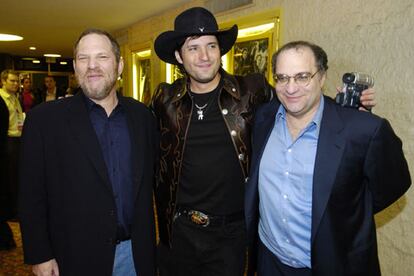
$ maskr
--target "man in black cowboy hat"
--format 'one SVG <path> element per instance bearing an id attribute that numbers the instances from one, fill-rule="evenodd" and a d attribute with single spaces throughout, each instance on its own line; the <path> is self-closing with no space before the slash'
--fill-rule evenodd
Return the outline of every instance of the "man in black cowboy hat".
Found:
<path id="1" fill-rule="evenodd" d="M 262 75 L 256 74 L 243 77 L 230 75 L 221 68 L 221 57 L 231 49 L 237 38 L 237 24 L 227 30 L 219 30 L 213 14 L 200 6 L 183 11 L 175 20 L 174 31 L 168 31 L 159 35 L 155 42 L 155 51 L 161 60 L 179 66 L 185 73 L 183 78 L 177 80 L 172 84 L 162 83 L 157 88 L 152 107 L 158 119 L 160 130 L 160 160 L 157 184 L 155 190 L 160 240 L 160 275 L 243 275 L 247 243 L 244 220 L 244 186 L 247 181 L 248 168 L 250 161 L 250 131 L 256 106 L 273 98 L 274 90 Z"/>

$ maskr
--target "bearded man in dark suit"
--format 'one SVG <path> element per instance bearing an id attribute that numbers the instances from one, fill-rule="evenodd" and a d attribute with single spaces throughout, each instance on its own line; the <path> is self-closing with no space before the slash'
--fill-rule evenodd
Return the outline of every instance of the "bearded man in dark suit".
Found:
<path id="1" fill-rule="evenodd" d="M 83 91 L 72 97 L 46 103 L 28 113 L 23 132 L 20 205 L 20 215 L 24 249 L 25 262 L 33 265 L 33 271 L 37 275 L 154 275 L 155 230 L 153 213 L 152 190 L 154 172 L 156 136 L 155 125 L 151 112 L 142 104 L 130 98 L 123 97 L 116 93 L 116 81 L 122 72 L 123 66 L 119 45 L 113 37 L 104 31 L 91 29 L 82 33 L 74 47 L 74 71 Z"/>

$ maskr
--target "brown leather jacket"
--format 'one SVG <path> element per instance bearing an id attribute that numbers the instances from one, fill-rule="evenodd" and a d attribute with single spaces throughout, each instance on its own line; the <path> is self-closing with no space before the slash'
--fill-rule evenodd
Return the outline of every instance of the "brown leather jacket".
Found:
<path id="1" fill-rule="evenodd" d="M 172 225 L 176 207 L 176 197 L 180 181 L 181 168 L 187 133 L 193 108 L 192 100 L 187 90 L 187 78 L 177 79 L 173 84 L 161 83 L 156 90 L 152 105 L 153 110 L 157 118 L 160 130 L 160 159 L 157 183 L 155 189 L 155 194 L 159 226 L 159 233 L 161 241 L 166 245 L 171 244 Z M 274 90 L 262 75 L 256 74 L 243 77 L 230 75 L 221 69 L 220 73 L 223 79 L 223 86 L 219 95 L 219 106 L 221 110 L 242 169 L 243 175 L 247 179 L 250 161 L 250 132 L 254 114 L 257 105 L 271 100 L 274 95 Z"/>

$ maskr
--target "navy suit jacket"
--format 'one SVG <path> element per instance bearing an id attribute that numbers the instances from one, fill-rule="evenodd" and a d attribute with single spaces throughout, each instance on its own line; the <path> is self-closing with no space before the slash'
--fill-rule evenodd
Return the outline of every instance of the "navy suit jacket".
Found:
<path id="1" fill-rule="evenodd" d="M 36 264 L 55 258 L 58 262 L 60 275 L 111 275 L 116 243 L 117 222 L 115 201 L 102 152 L 90 119 L 82 92 L 74 96 L 41 104 L 28 113 L 24 126 L 22 140 L 22 152 L 20 176 L 20 218 L 24 249 L 25 263 Z M 152 190 L 153 186 L 156 142 L 155 121 L 152 115 L 144 105 L 132 99 L 119 96 L 119 102 L 125 107 L 130 136 L 135 201 L 131 229 L 132 248 L 137 274 L 147 276 L 155 274 L 155 232 L 153 212 Z"/>
<path id="2" fill-rule="evenodd" d="M 411 182 L 408 166 L 402 151 L 402 143 L 393 131 L 388 121 L 372 114 L 338 106 L 329 98 L 325 97 L 325 102 L 318 143 L 313 177 L 311 243 L 311 254 L 312 274 L 319 276 L 380 275 L 377 248 L 374 214 L 384 209 L 402 196 L 409 187 Z M 280 102 L 275 99 L 257 110 L 252 139 L 252 161 L 250 179 L 246 186 L 245 207 L 248 236 L 251 243 L 256 242 L 259 215 L 258 178 L 260 161 L 266 144 L 275 122 L 275 118 Z"/>

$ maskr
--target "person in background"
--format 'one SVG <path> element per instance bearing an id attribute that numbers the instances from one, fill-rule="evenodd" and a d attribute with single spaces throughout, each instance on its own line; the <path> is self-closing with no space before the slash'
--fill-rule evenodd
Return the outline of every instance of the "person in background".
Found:
<path id="1" fill-rule="evenodd" d="M 41 104 L 28 114 L 23 133 L 21 172 L 20 209 L 21 226 L 25 263 L 33 265 L 34 275 L 103 275 L 126 276 L 132 275 L 153 276 L 155 272 L 155 231 L 152 192 L 154 181 L 156 137 L 155 121 L 151 112 L 142 104 L 131 98 L 118 95 L 116 81 L 122 72 L 124 63 L 120 55 L 119 45 L 111 35 L 102 30 L 88 29 L 81 34 L 74 47 L 74 72 L 82 90 L 74 96 Z"/>
<path id="2" fill-rule="evenodd" d="M 27 112 L 33 107 L 41 100 L 37 98 L 37 94 L 34 93 L 32 89 L 32 83 L 30 78 L 26 76 L 21 80 L 22 88 L 22 90 L 19 97 L 20 103 L 22 107 L 23 112 Z"/>
<path id="3" fill-rule="evenodd" d="M 45 88 L 41 93 L 41 101 L 44 102 L 50 101 L 62 98 L 65 96 L 65 91 L 64 91 L 56 86 L 56 82 L 53 76 L 45 76 L 44 81 Z"/>
<path id="4" fill-rule="evenodd" d="M 71 74 L 69 77 L 69 85 L 66 91 L 66 93 L 65 97 L 72 96 L 78 93 L 81 89 L 76 78 L 75 74 Z"/>
<path id="5" fill-rule="evenodd" d="M 11 229 L 7 222 L 10 217 L 9 212 L 10 207 L 9 204 L 10 197 L 9 190 L 8 170 L 7 153 L 7 149 L 9 121 L 9 113 L 8 108 L 5 102 L 1 96 L 0 99 L 0 250 L 9 250 L 17 247 L 13 238 L 13 234 Z"/>
<path id="6" fill-rule="evenodd" d="M 5 211 L 9 220 L 17 220 L 17 201 L 19 180 L 18 176 L 18 172 L 20 141 L 20 137 L 22 133 L 24 118 L 24 114 L 17 95 L 19 88 L 19 74 L 12 70 L 7 69 L 0 73 L 3 86 L 0 90 L 0 95 L 7 107 L 8 113 L 8 125 L 5 158 L 7 174 L 6 183 L 1 185 L 6 185 L 6 190 L 5 205 L 7 206 Z"/>
<path id="7" fill-rule="evenodd" d="M 392 129 L 388 121 L 370 113 L 341 107 L 331 99 L 323 95 L 322 88 L 326 79 L 328 60 L 326 53 L 320 46 L 304 41 L 295 41 L 285 45 L 274 54 L 272 62 L 277 98 L 258 108 L 253 126 L 252 163 L 249 182 L 246 187 L 245 212 L 249 241 L 253 243 L 258 238 L 258 276 L 294 275 L 301 276 L 318 276 L 327 275 L 346 276 L 353 275 L 380 276 L 374 215 L 393 203 L 406 192 L 411 183 L 408 167 L 402 149 L 402 143 Z"/>
<path id="8" fill-rule="evenodd" d="M 152 104 L 161 131 L 159 172 L 155 191 L 160 239 L 159 252 L 160 275 L 244 275 L 247 241 L 245 229 L 244 204 L 244 191 L 248 176 L 250 160 L 250 131 L 257 106 L 271 100 L 275 93 L 262 74 L 254 74 L 243 77 L 230 75 L 221 66 L 221 57 L 233 47 L 237 37 L 237 24 L 227 30 L 219 30 L 216 20 L 211 12 L 201 7 L 194 7 L 183 12 L 176 17 L 173 31 L 166 31 L 156 38 L 154 47 L 156 53 L 161 60 L 179 66 L 184 73 L 184 77 L 177 80 L 172 84 L 162 83 L 157 87 Z M 373 91 L 367 91 L 363 99 L 369 106 Z"/>

